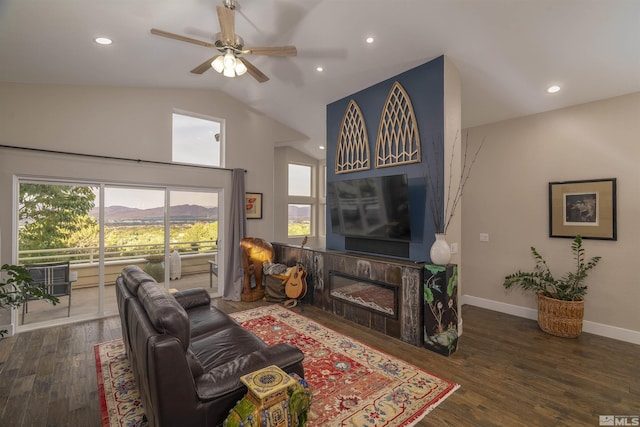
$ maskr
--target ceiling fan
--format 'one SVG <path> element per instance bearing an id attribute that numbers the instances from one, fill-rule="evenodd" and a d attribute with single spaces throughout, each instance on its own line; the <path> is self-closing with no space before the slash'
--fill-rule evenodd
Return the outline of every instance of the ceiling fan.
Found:
<path id="1" fill-rule="evenodd" d="M 292 56 L 297 56 L 297 50 L 295 46 L 244 47 L 244 40 L 235 33 L 235 19 L 234 10 L 236 6 L 235 0 L 223 0 L 223 6 L 216 6 L 216 9 L 221 31 L 214 38 L 213 43 L 198 40 L 154 28 L 151 29 L 151 33 L 157 35 L 206 47 L 216 49 L 219 53 L 191 70 L 195 74 L 201 74 L 212 68 L 227 77 L 239 76 L 247 73 L 261 83 L 270 80 L 267 76 L 241 55 Z"/>

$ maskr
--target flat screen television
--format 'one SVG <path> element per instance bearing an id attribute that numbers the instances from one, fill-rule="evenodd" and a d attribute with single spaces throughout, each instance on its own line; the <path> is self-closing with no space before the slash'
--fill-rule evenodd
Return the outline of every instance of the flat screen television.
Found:
<path id="1" fill-rule="evenodd" d="M 329 182 L 327 188 L 327 199 L 333 233 L 354 237 L 364 237 L 374 239 L 411 241 L 408 179 L 405 174 L 396 175 L 372 177 Z"/>

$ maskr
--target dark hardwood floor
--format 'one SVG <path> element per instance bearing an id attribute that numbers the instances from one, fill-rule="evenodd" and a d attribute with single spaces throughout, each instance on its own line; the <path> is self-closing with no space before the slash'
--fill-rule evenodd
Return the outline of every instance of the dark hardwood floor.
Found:
<path id="1" fill-rule="evenodd" d="M 313 307 L 303 306 L 294 309 L 329 327 L 459 384 L 461 388 L 424 418 L 419 426 L 599 426 L 599 415 L 640 415 L 640 346 L 584 333 L 577 339 L 556 338 L 541 332 L 533 321 L 470 306 L 463 306 L 464 334 L 460 339 L 458 351 L 449 358 L 404 343 L 338 318 Z M 100 426 L 100 417 L 93 346 L 97 343 L 121 337 L 119 317 L 112 317 L 104 320 L 79 323 L 28 332 L 0 340 L 0 426 Z M 228 312 L 251 308 L 260 303 L 233 303 L 217 300 L 213 303 Z"/>

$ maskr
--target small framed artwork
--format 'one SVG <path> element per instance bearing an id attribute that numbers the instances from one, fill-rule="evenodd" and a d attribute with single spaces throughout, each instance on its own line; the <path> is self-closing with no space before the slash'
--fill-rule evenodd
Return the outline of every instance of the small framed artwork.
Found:
<path id="1" fill-rule="evenodd" d="M 611 240 L 617 240 L 616 219 L 616 178 L 558 182 L 549 182 L 549 237 L 565 237 L 572 238 L 579 234 L 584 238 Z"/>
<path id="2" fill-rule="evenodd" d="M 246 192 L 245 195 L 245 201 L 246 219 L 262 219 L 262 193 L 250 193 Z"/>

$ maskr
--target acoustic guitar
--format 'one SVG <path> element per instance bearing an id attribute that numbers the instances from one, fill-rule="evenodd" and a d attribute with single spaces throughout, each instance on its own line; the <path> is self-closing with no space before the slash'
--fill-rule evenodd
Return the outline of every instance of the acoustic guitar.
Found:
<path id="1" fill-rule="evenodd" d="M 299 262 L 302 255 L 303 248 L 307 241 L 308 237 L 305 236 L 301 245 L 299 259 L 294 270 L 291 274 L 285 286 L 285 293 L 289 299 L 300 299 L 304 297 L 307 291 L 306 276 L 306 268 Z"/>

